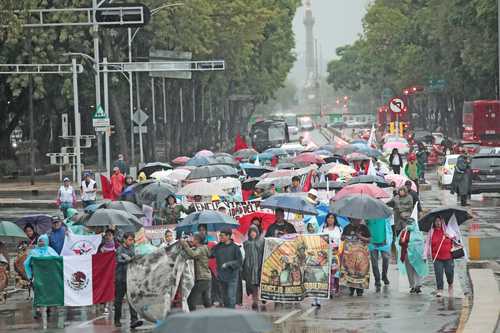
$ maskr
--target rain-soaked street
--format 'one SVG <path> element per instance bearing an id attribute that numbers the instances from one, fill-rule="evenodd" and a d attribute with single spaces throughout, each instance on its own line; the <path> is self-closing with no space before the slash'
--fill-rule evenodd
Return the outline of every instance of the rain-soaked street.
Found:
<path id="1" fill-rule="evenodd" d="M 383 288 L 381 293 L 376 293 L 373 286 L 361 297 L 350 297 L 344 289 L 342 295 L 331 300 L 323 300 L 320 308 L 310 307 L 311 301 L 307 300 L 300 305 L 284 305 L 276 307 L 272 302 L 262 306 L 261 312 L 273 322 L 273 332 L 321 333 L 334 332 L 455 332 L 461 320 L 465 319 L 466 310 L 462 311 L 462 305 L 469 302 L 466 294 L 470 294 L 470 287 L 463 260 L 458 260 L 455 267 L 457 280 L 453 297 L 436 298 L 433 294 L 435 283 L 431 265 L 431 273 L 425 280 L 422 295 L 410 295 L 406 276 L 399 274 L 393 260 L 390 267 L 390 285 Z M 48 316 L 48 332 L 120 332 L 112 324 L 112 317 L 101 312 L 96 313 L 92 306 L 83 308 L 53 309 Z M 31 308 L 26 292 L 18 292 L 9 296 L 7 303 L 0 306 L 0 331 L 32 332 L 42 327 L 41 321 L 32 320 Z M 470 209 L 481 232 L 491 234 L 499 232 L 500 197 L 496 195 L 474 195 L 472 199 Z M 432 189 L 422 192 L 423 205 L 425 209 L 456 204 L 455 197 L 450 195 L 449 191 L 440 189 L 436 186 L 434 172 L 429 170 L 427 178 L 432 182 Z M 154 323 L 145 323 L 140 331 L 150 331 L 154 327 Z M 5 209 L 0 211 L 0 215 L 20 214 L 24 211 L 11 212 Z M 468 225 L 463 225 L 462 229 L 466 237 L 468 233 Z M 249 308 L 250 300 L 246 298 L 244 307 Z M 121 332 L 127 332 L 128 328 L 124 325 Z M 124 320 L 128 323 L 128 313 Z"/>

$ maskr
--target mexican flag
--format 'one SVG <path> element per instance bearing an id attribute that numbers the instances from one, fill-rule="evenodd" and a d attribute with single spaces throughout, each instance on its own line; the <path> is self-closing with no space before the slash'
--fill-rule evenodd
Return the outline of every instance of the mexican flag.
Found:
<path id="1" fill-rule="evenodd" d="M 112 301 L 115 293 L 115 252 L 101 253 L 93 255 L 77 256 L 46 257 L 32 258 L 32 267 L 34 278 L 33 284 L 34 292 L 34 306 L 40 307 L 53 306 L 84 306 Z"/>

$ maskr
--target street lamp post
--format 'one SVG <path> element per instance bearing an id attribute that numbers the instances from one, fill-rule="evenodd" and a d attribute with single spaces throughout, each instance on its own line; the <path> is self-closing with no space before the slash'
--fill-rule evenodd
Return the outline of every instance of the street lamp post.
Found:
<path id="1" fill-rule="evenodd" d="M 130 118 L 130 126 L 131 156 L 132 164 L 135 164 L 135 143 L 134 128 L 133 113 L 134 115 L 133 106 L 133 75 L 131 71 L 128 72 L 129 78 L 129 96 L 130 110 L 129 114 Z M 132 63 L 132 43 L 136 36 L 140 28 L 137 28 L 132 34 L 132 29 L 128 27 L 128 61 Z M 151 16 L 153 16 L 163 9 L 173 7 L 186 5 L 183 3 L 175 3 L 173 4 L 169 4 L 158 7 L 151 10 Z M 139 78 L 136 76 L 137 101 L 138 105 L 137 111 L 141 110 L 140 109 L 140 101 L 139 82 Z M 140 144 L 141 149 L 140 158 L 140 162 L 143 163 L 143 159 L 142 144 Z M 141 132 L 139 127 L 139 135 L 141 140 Z M 153 117 L 153 121 L 156 125 L 156 121 Z"/>

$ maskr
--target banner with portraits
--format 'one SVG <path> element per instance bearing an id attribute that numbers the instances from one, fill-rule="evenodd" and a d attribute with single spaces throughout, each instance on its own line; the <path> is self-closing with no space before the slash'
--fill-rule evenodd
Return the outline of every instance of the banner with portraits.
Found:
<path id="1" fill-rule="evenodd" d="M 289 238 L 266 238 L 262 268 L 260 289 L 261 293 L 261 300 L 266 300 L 280 302 L 299 302 L 308 297 L 329 298 L 329 285 L 331 270 L 331 251 L 329 245 L 329 237 L 326 233 L 316 235 L 294 235 Z"/>

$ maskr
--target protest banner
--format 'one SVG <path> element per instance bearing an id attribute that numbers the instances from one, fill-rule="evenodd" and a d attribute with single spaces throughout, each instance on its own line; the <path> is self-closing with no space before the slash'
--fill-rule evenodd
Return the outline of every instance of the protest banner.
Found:
<path id="1" fill-rule="evenodd" d="M 205 210 L 211 210 L 218 211 L 222 206 L 226 209 L 225 213 L 231 217 L 235 218 L 255 212 L 259 210 L 259 202 L 257 201 L 230 202 L 226 201 L 215 201 L 217 202 L 197 203 L 193 203 L 194 207 L 197 212 Z"/>
<path id="2" fill-rule="evenodd" d="M 289 239 L 281 238 L 266 238 L 261 278 L 261 300 L 267 300 L 281 302 L 299 302 L 308 297 L 329 298 L 329 283 L 331 267 L 331 251 L 329 245 L 329 237 L 326 233 L 320 235 L 296 235 Z"/>
<path id="3" fill-rule="evenodd" d="M 144 227 L 144 232 L 146 239 L 150 240 L 163 239 L 166 231 L 169 229 L 173 232 L 174 239 L 176 238 L 175 229 L 176 224 L 171 224 L 167 225 L 156 225 Z"/>

